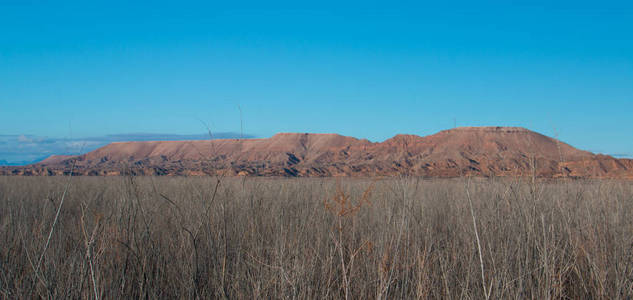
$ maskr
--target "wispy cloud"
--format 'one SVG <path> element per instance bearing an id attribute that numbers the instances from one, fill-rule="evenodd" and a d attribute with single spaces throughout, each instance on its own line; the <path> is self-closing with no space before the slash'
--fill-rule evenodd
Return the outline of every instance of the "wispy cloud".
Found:
<path id="1" fill-rule="evenodd" d="M 119 134 L 82 138 L 53 138 L 30 135 L 0 135 L 0 165 L 21 165 L 28 164 L 40 161 L 52 155 L 76 155 L 91 151 L 95 149 L 113 142 L 134 141 L 161 141 L 184 140 L 203 140 L 211 138 L 208 134 L 181 135 L 175 134 L 136 133 L 130 133 L 126 134 Z M 218 139 L 239 138 L 241 134 L 230 132 L 220 132 L 212 134 L 214 139 Z M 246 134 L 241 137 L 245 138 L 252 138 L 255 136 Z"/>
<path id="2" fill-rule="evenodd" d="M 616 154 L 609 154 L 612 156 L 616 158 L 633 158 L 633 154 L 627 153 L 618 153 Z"/>

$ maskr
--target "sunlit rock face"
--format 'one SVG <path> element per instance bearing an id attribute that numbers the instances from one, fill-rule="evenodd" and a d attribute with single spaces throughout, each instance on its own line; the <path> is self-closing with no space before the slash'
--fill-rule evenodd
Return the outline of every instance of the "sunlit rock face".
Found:
<path id="1" fill-rule="evenodd" d="M 383 142 L 374 143 L 367 140 L 333 134 L 281 133 L 265 139 L 237 139 L 176 141 L 115 142 L 81 156 L 53 156 L 37 164 L 24 167 L 3 167 L 0 172 L 6 175 L 59 175 L 68 174 L 101 176 L 126 174 L 143 175 L 176 175 L 191 176 L 204 175 L 249 176 L 320 177 L 339 176 L 364 177 L 405 175 L 437 177 L 482 176 L 535 176 L 549 178 L 565 177 L 582 178 L 633 178 L 633 160 L 615 158 L 583 151 L 557 140 L 523 128 L 513 127 L 461 127 L 422 137 L 415 135 L 398 135 Z"/>

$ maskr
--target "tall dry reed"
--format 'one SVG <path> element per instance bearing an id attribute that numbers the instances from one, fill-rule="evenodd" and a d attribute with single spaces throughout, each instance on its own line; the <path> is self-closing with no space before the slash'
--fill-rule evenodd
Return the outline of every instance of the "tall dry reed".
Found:
<path id="1" fill-rule="evenodd" d="M 224 178 L 221 185 L 214 177 L 72 177 L 66 191 L 65 178 L 45 177 L 0 177 L 0 298 L 94 298 L 107 299 L 130 298 L 229 298 L 234 299 L 301 298 L 446 298 L 631 299 L 633 295 L 633 183 L 606 181 L 569 181 L 547 182 L 518 179 L 474 179 L 426 180 L 411 178 L 376 180 L 348 179 L 306 179 Z"/>

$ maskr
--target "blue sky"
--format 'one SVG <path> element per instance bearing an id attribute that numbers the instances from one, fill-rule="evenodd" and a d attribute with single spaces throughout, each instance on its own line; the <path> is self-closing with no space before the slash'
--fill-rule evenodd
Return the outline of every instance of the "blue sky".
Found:
<path id="1" fill-rule="evenodd" d="M 134 137 L 138 133 L 175 138 L 204 134 L 204 121 L 216 132 L 240 133 L 240 106 L 245 133 L 264 138 L 278 132 L 332 132 L 380 141 L 399 133 L 425 135 L 453 127 L 454 119 L 458 126 L 521 126 L 555 137 L 582 149 L 609 154 L 633 154 L 633 2 L 625 1 L 460 2 L 361 2 L 320 1 L 310 5 L 293 2 L 233 2 L 232 7 L 220 2 L 136 2 L 132 5 L 122 1 L 0 1 L 0 136 L 0 159 L 11 162 L 34 159 L 53 153 L 80 151 L 67 145 L 83 140 L 109 142 L 112 135 Z M 57 148 L 38 142 L 56 140 Z"/>

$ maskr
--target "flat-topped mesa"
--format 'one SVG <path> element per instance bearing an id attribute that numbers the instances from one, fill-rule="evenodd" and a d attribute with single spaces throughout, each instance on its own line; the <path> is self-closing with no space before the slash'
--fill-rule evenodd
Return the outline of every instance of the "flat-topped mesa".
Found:
<path id="1" fill-rule="evenodd" d="M 120 174 L 123 170 L 136 169 L 135 174 L 162 175 L 246 174 L 256 176 L 395 176 L 401 174 L 437 177 L 452 177 L 468 175 L 481 176 L 526 176 L 534 172 L 540 177 L 580 177 L 633 178 L 633 161 L 599 156 L 575 148 L 555 139 L 521 127 L 462 127 L 446 130 L 427 136 L 400 134 L 379 143 L 331 133 L 279 133 L 269 138 L 249 139 L 229 139 L 182 141 L 123 142 L 113 143 L 77 157 L 53 157 L 33 166 L 0 168 L 0 174 L 59 174 L 69 170 L 77 162 L 76 173 L 92 175 Z"/>
<path id="2" fill-rule="evenodd" d="M 325 139 L 330 140 L 337 139 L 341 139 L 358 140 L 357 138 L 345 136 L 339 134 L 333 133 L 302 133 L 284 132 L 282 133 L 278 133 L 274 135 L 269 139 L 274 140 L 285 140 L 308 139 L 317 139 L 321 140 Z"/>
<path id="3" fill-rule="evenodd" d="M 426 138 L 421 136 L 410 134 L 399 134 L 382 142 L 377 144 L 377 147 L 392 147 L 405 149 L 409 151 L 408 147 L 417 147 L 425 144 Z"/>
<path id="4" fill-rule="evenodd" d="M 399 134 L 389 139 L 385 140 L 382 144 L 391 145 L 398 145 L 407 144 L 412 145 L 421 143 L 426 144 L 432 141 L 436 141 L 440 137 L 447 135 L 457 139 L 462 139 L 462 137 L 479 137 L 483 134 L 484 135 L 494 136 L 497 134 L 533 134 L 545 137 L 540 134 L 521 127 L 512 127 L 488 126 L 486 127 L 459 127 L 451 129 L 443 130 L 435 134 L 424 136 L 420 136 L 412 134 Z"/>
<path id="5" fill-rule="evenodd" d="M 52 155 L 47 158 L 37 164 L 57 164 L 69 159 L 70 159 L 76 156 L 70 155 Z"/>
<path id="6" fill-rule="evenodd" d="M 493 126 L 483 126 L 481 127 L 458 127 L 450 129 L 440 131 L 440 133 L 457 132 L 481 132 L 502 133 L 537 133 L 522 127 L 515 127 Z"/>
<path id="7" fill-rule="evenodd" d="M 338 134 L 330 133 L 278 133 L 267 139 L 263 139 L 278 142 L 284 142 L 291 143 L 311 141 L 320 140 L 327 140 L 329 141 L 349 139 L 352 140 L 357 140 L 356 138 L 350 137 L 346 137 Z"/>
<path id="8" fill-rule="evenodd" d="M 413 141 L 422 139 L 423 137 L 413 134 L 398 134 L 386 140 L 385 141 L 385 142 L 390 141 Z"/>
<path id="9" fill-rule="evenodd" d="M 343 148 L 353 146 L 360 144 L 366 144 L 370 142 L 366 140 L 362 140 L 352 137 L 331 133 L 279 133 L 272 136 L 269 140 L 270 143 L 281 144 L 288 146 L 292 146 L 292 145 L 303 148 L 305 150 L 314 150 L 321 151 L 332 150 L 336 148 Z"/>
<path id="10" fill-rule="evenodd" d="M 558 140 L 530 130 L 520 127 L 461 127 L 448 130 L 445 130 L 427 137 L 434 140 L 433 144 L 442 145 L 446 145 L 449 149 L 462 148 L 468 148 L 471 152 L 490 155 L 502 153 L 513 153 L 525 155 L 529 157 L 542 157 L 548 159 L 557 161 L 570 159 L 575 160 L 588 158 L 594 155 L 589 152 L 580 150 Z"/>

